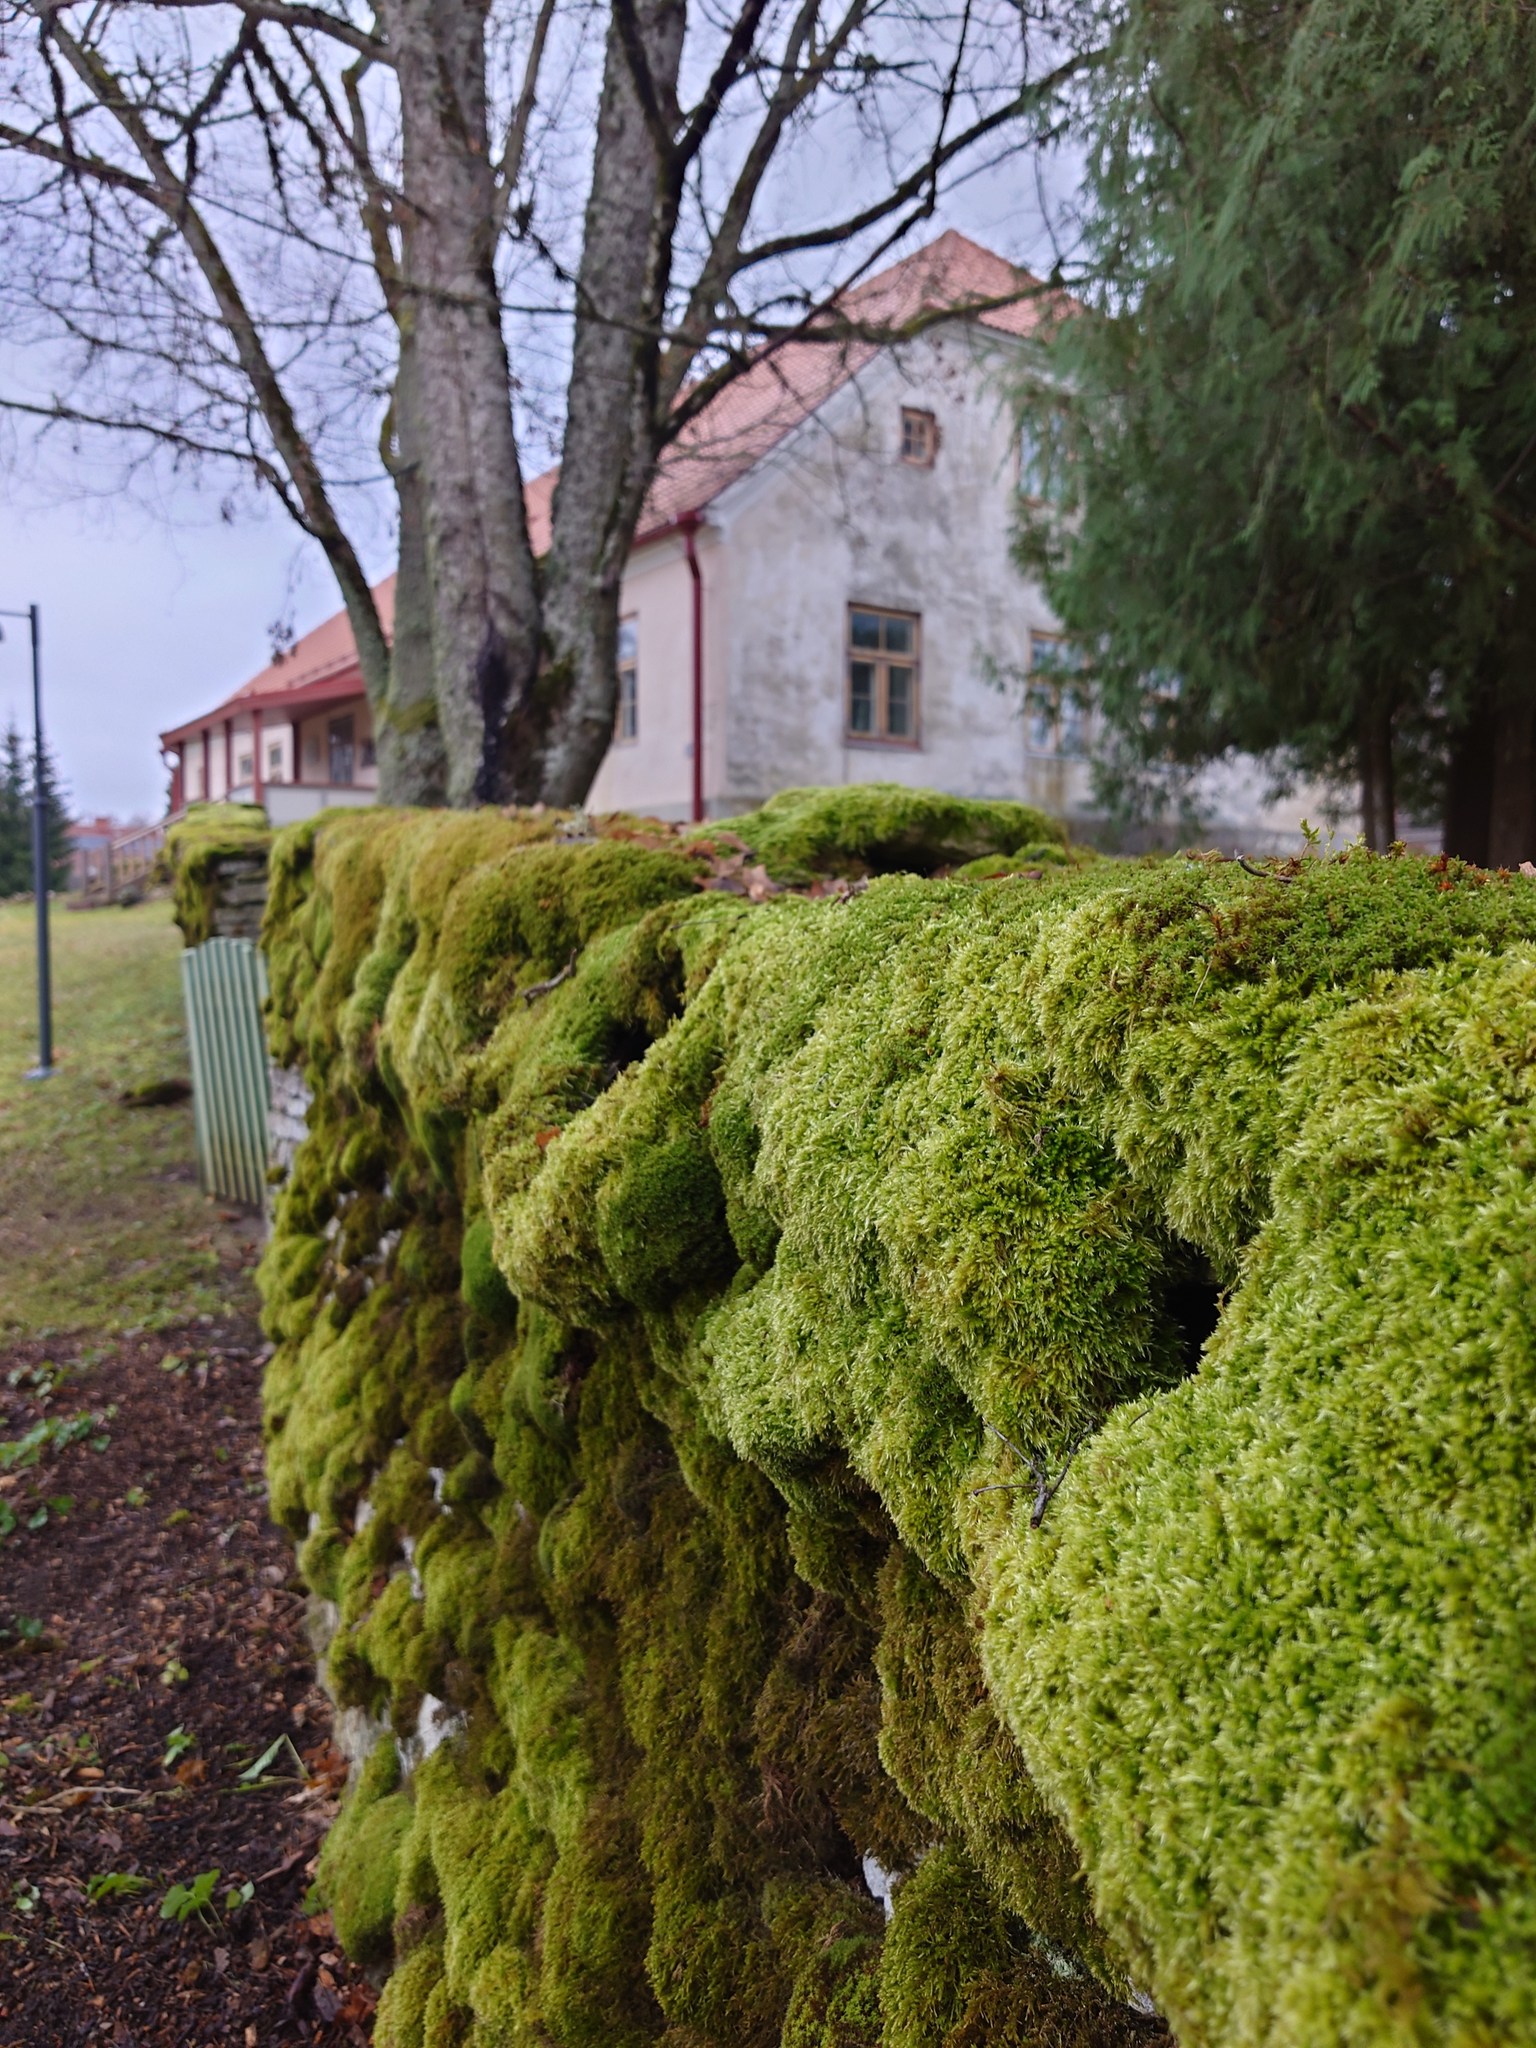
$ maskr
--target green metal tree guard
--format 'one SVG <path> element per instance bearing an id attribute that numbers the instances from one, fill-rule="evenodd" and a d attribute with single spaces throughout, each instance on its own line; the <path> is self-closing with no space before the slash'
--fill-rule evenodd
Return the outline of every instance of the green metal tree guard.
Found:
<path id="1" fill-rule="evenodd" d="M 181 964 L 193 1078 L 194 1121 L 199 1183 L 206 1193 L 259 1208 L 265 1203 L 269 1154 L 269 1086 L 262 1017 L 267 988 L 264 961 L 249 939 L 215 938 L 182 953 Z"/>

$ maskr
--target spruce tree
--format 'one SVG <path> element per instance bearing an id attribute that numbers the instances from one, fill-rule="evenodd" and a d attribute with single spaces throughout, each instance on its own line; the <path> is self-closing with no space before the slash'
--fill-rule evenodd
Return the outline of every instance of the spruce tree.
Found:
<path id="1" fill-rule="evenodd" d="M 1099 287 L 1088 316 L 1067 324 L 1026 401 L 1060 414 L 1058 509 L 1026 512 L 1020 544 L 1067 625 L 1094 649 L 1095 684 L 1108 719 L 1133 761 L 1205 761 L 1235 748 L 1272 753 L 1297 772 L 1357 776 L 1369 838 L 1385 845 L 1401 805 L 1442 808 L 1448 847 L 1476 859 L 1507 863 L 1536 853 L 1536 388 L 1528 372 L 1536 330 L 1536 41 L 1518 0 L 1471 8 L 1438 0 L 1316 0 L 1081 7 L 1075 28 L 1104 47 L 1079 109 L 1089 153 L 1089 230 Z"/>
<path id="2" fill-rule="evenodd" d="M 25 753 L 19 731 L 13 723 L 7 728 L 0 753 L 0 900 L 32 887 L 30 789 Z"/>
<path id="3" fill-rule="evenodd" d="M 32 840 L 33 799 L 32 748 L 12 722 L 0 743 L 0 898 L 32 891 L 34 884 Z M 42 763 L 42 783 L 47 809 L 47 832 L 50 888 L 57 891 L 68 886 L 71 858 L 68 809 L 56 763 L 45 744 Z"/>

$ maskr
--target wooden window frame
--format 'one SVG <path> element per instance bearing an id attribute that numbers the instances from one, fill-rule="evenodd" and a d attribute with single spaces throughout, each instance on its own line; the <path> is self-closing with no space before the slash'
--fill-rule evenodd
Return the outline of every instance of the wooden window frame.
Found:
<path id="1" fill-rule="evenodd" d="M 907 466 L 931 469 L 935 464 L 939 441 L 938 425 L 934 413 L 927 409 L 903 406 L 900 415 L 900 460 Z M 916 433 L 920 429 L 923 452 L 914 452 Z"/>
<path id="2" fill-rule="evenodd" d="M 922 746 L 922 616 L 917 612 L 852 601 L 846 608 L 844 676 L 844 735 L 846 744 L 917 751 Z M 909 656 L 894 656 L 884 648 L 877 650 L 855 646 L 853 622 L 856 614 L 905 621 L 912 627 L 912 649 Z M 895 734 L 889 732 L 889 669 L 894 665 L 912 670 L 911 733 Z M 852 672 L 854 662 L 875 667 L 874 706 L 875 729 L 868 732 L 855 730 L 852 718 L 853 701 Z"/>
<path id="3" fill-rule="evenodd" d="M 1063 743 L 1063 721 L 1066 693 L 1081 664 L 1080 658 L 1045 667 L 1039 665 L 1038 652 L 1041 646 L 1071 652 L 1073 644 L 1067 635 L 1056 630 L 1031 629 L 1029 639 L 1029 664 L 1026 676 L 1025 729 L 1025 751 L 1031 758 L 1080 763 L 1092 757 L 1088 709 L 1081 709 L 1080 744 L 1069 752 Z M 1029 725 L 1040 713 L 1048 699 L 1052 742 L 1045 748 L 1032 743 Z"/>

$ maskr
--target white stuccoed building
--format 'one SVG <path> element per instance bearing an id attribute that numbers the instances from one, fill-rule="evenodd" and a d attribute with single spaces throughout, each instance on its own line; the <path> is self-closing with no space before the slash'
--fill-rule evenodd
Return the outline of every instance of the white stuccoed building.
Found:
<path id="1" fill-rule="evenodd" d="M 1067 651 L 1043 594 L 1011 557 L 1019 494 L 1034 482 L 1014 409 L 1019 382 L 1041 366 L 1038 338 L 1063 303 L 1014 265 L 951 232 L 856 289 L 842 304 L 857 329 L 912 332 L 899 346 L 855 340 L 790 343 L 767 353 L 695 418 L 664 456 L 623 578 L 616 736 L 587 801 L 594 811 L 629 809 L 670 818 L 731 816 L 788 786 L 884 780 L 1028 801 L 1082 829 L 1092 823 L 1092 724 L 1060 682 Z M 227 795 L 264 802 L 279 821 L 334 803 L 370 801 L 376 782 L 369 714 L 344 615 L 334 617 L 213 710 L 161 735 L 173 762 L 173 805 Z M 1302 802 L 1268 809 L 1257 772 L 1228 771 L 1205 781 L 1206 839 L 1265 851 L 1298 845 Z M 527 486 L 530 534 L 543 551 L 558 471 Z"/>
<path id="2" fill-rule="evenodd" d="M 1032 295 L 944 321 L 898 347 L 852 349 L 807 343 L 759 365 L 700 420 L 700 431 L 670 457 L 623 582 L 622 700 L 617 736 L 589 799 L 594 809 L 637 808 L 683 817 L 693 812 L 695 723 L 700 724 L 703 810 L 712 817 L 743 810 L 784 786 L 894 779 L 969 795 L 1021 797 L 1063 816 L 1081 813 L 1090 801 L 1085 729 L 1046 671 L 1061 642 L 1044 595 L 1021 575 L 1010 555 L 1022 460 L 1009 389 L 1022 372 L 1021 350 L 1047 305 L 1029 279 L 959 235 L 948 235 L 864 289 L 884 320 L 910 320 L 926 307 Z M 695 610 L 701 704 L 693 701 Z"/>

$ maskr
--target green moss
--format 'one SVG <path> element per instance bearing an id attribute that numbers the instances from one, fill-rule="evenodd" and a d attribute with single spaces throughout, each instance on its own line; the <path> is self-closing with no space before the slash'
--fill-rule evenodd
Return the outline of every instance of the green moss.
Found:
<path id="1" fill-rule="evenodd" d="M 756 812 L 708 828 L 709 833 L 737 833 L 774 875 L 787 879 L 824 872 L 927 873 L 1028 844 L 1062 844 L 1066 835 L 1048 816 L 1022 803 L 957 798 L 893 783 L 868 783 L 836 789 L 806 788 L 781 791 Z"/>
<path id="2" fill-rule="evenodd" d="M 788 794 L 734 829 L 777 873 L 872 873 L 846 900 L 718 895 L 687 831 L 625 819 L 576 840 L 553 814 L 346 814 L 278 837 L 268 911 L 275 1047 L 308 1073 L 316 1100 L 264 1262 L 272 1502 L 339 1623 L 328 1665 L 338 1695 L 388 1718 L 412 1771 L 368 1804 L 360 1784 L 327 1857 L 341 1880 L 368 1825 L 393 1845 L 390 1902 L 356 1906 L 347 1939 L 395 1960 L 380 2010 L 381 2041 L 825 2048 L 1120 2048 L 1169 2039 L 1132 1993 L 1148 1992 L 1189 2048 L 1514 2041 L 1536 2032 L 1530 1934 L 1536 1783 L 1528 1760 L 1532 1346 L 1536 886 L 1422 860 L 1312 859 L 1254 875 L 1230 863 L 1078 861 L 1017 808 L 882 789 Z M 889 1925 L 863 1880 L 866 1855 L 899 1877 Z M 1031 872 L 986 881 L 990 854 Z"/>
<path id="3" fill-rule="evenodd" d="M 505 1325 L 515 1321 L 517 1304 L 494 1260 L 490 1219 L 482 1214 L 466 1227 L 463 1237 L 461 1259 L 463 1297 L 467 1306 L 484 1321 L 493 1325 Z"/>
<path id="4" fill-rule="evenodd" d="M 400 1846 L 411 1823 L 411 1801 L 399 1791 L 399 1764 L 394 1742 L 387 1736 L 377 1744 L 349 1791 L 338 1819 L 326 1839 L 317 1872 L 317 1885 L 334 1921 L 337 1938 L 357 1961 L 371 1964 L 386 1960 L 391 1953 Z"/>
<path id="5" fill-rule="evenodd" d="M 169 828 L 157 864 L 158 876 L 172 885 L 173 915 L 187 947 L 198 946 L 213 936 L 223 883 L 229 875 L 261 875 L 273 838 L 261 806 L 218 803 L 195 805 Z"/>

